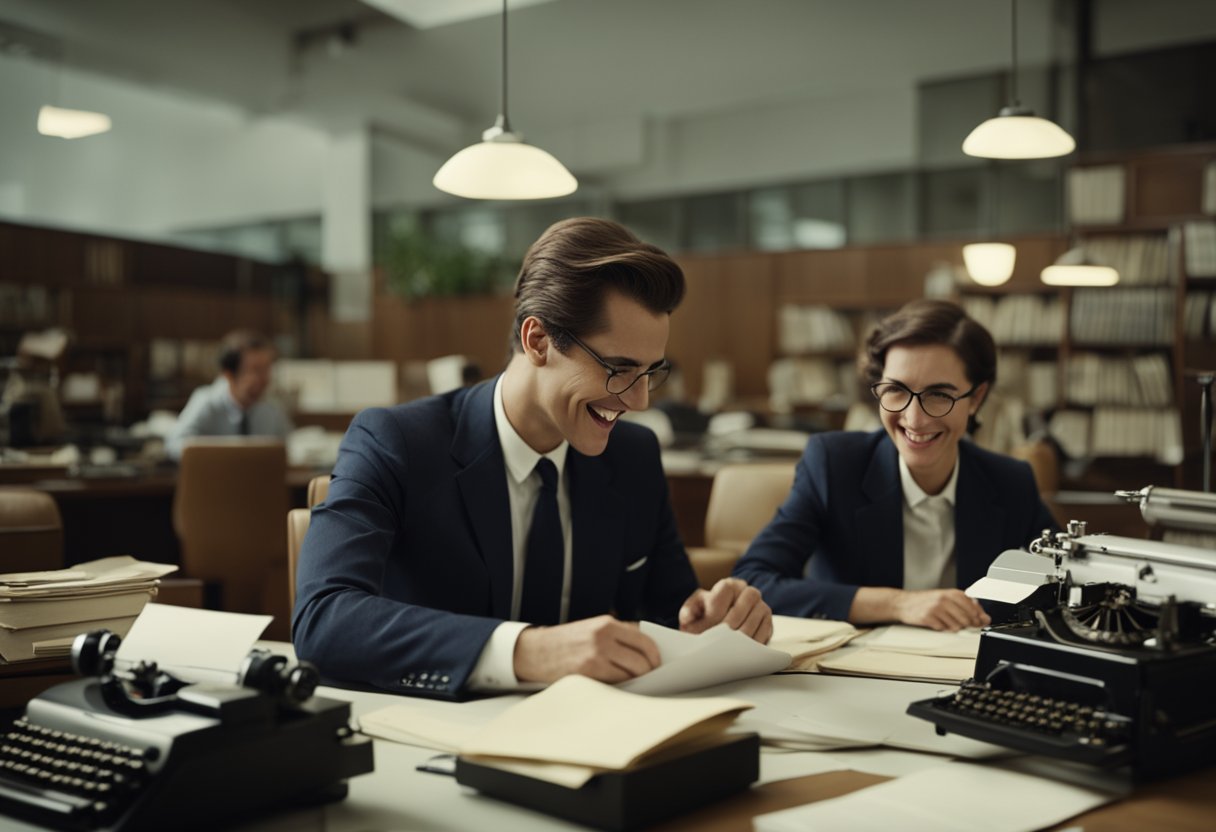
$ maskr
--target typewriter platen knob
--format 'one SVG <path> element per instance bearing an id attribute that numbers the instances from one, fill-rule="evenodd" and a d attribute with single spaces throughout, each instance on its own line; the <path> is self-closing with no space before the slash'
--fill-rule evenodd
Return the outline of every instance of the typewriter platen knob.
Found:
<path id="1" fill-rule="evenodd" d="M 114 658 L 122 640 L 120 636 L 108 630 L 95 630 L 76 636 L 71 649 L 71 661 L 74 671 L 81 676 L 100 676 L 108 674 L 113 668 Z"/>

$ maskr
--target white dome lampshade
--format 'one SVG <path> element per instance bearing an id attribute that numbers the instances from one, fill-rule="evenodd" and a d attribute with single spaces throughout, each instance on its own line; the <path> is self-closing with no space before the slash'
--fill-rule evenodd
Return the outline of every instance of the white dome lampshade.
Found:
<path id="1" fill-rule="evenodd" d="M 71 139 L 81 138 L 108 132 L 112 126 L 111 118 L 103 113 L 55 107 L 50 105 L 45 105 L 40 108 L 37 123 L 38 132 L 42 135 Z"/>
<path id="2" fill-rule="evenodd" d="M 544 150 L 524 142 L 519 134 L 509 132 L 496 125 L 485 131 L 482 142 L 466 147 L 455 154 L 438 170 L 433 179 L 435 187 L 450 194 L 473 199 L 521 200 L 560 197 L 574 192 L 578 186 L 577 180 L 561 162 Z"/>
<path id="3" fill-rule="evenodd" d="M 1088 258 L 1083 248 L 1078 246 L 1069 250 L 1059 257 L 1054 264 L 1043 269 L 1041 273 L 1041 280 L 1045 285 L 1061 286 L 1098 287 L 1117 285 L 1120 273 L 1114 268 L 1097 264 Z"/>
<path id="4" fill-rule="evenodd" d="M 1072 152 L 1077 146 L 1072 136 L 1052 121 L 1034 115 L 1030 109 L 1019 107 L 1004 107 L 998 115 L 981 123 L 967 136 L 962 145 L 964 153 L 976 157 L 998 159 L 1030 159 L 1058 157 Z"/>
<path id="5" fill-rule="evenodd" d="M 975 243 L 964 245 L 962 249 L 964 262 L 968 273 L 975 283 L 985 286 L 998 286 L 1004 284 L 1011 278 L 1016 258 L 1016 249 L 1012 244 L 994 242 L 992 243 Z"/>

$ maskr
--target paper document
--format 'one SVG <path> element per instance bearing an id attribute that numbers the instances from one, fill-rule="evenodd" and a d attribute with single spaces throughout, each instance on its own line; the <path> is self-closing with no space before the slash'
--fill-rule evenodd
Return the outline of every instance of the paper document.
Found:
<path id="1" fill-rule="evenodd" d="M 112 591 L 121 587 L 144 588 L 153 585 L 156 580 L 179 569 L 176 565 L 146 562 L 127 556 L 116 556 L 79 564 L 68 570 L 0 574 L 0 599 L 47 598 L 62 596 L 83 596 L 98 592 Z"/>
<path id="2" fill-rule="evenodd" d="M 1051 825 L 1116 799 L 1109 793 L 982 765 L 954 762 L 865 788 L 843 796 L 756 817 L 753 821 L 755 832 L 791 832 L 845 830 L 849 832 L 971 832 L 980 828 L 988 832 L 1031 832 Z"/>
<path id="3" fill-rule="evenodd" d="M 643 757 L 701 738 L 721 734 L 750 703 L 726 698 L 687 698 L 673 699 L 635 695 L 582 676 L 572 675 L 561 679 L 514 706 L 488 723 L 460 748 L 462 754 L 482 759 L 487 757 L 584 767 L 582 782 L 599 770 L 625 770 Z"/>
<path id="4" fill-rule="evenodd" d="M 955 632 L 931 630 L 926 628 L 903 625 L 892 625 L 876 631 L 865 642 L 866 648 L 929 656 L 975 659 L 979 648 L 980 629 L 976 628 Z"/>
<path id="5" fill-rule="evenodd" d="M 1037 590 L 1040 586 L 1015 581 L 986 577 L 982 577 L 967 588 L 964 593 L 970 597 L 982 600 L 990 600 L 1013 604 L 1022 602 Z"/>
<path id="6" fill-rule="evenodd" d="M 775 615 L 771 618 L 773 622 L 773 635 L 768 647 L 791 654 L 790 670 L 811 669 L 802 665 L 804 660 L 819 656 L 847 643 L 859 634 L 858 630 L 848 622 Z"/>
<path id="7" fill-rule="evenodd" d="M 921 655 L 865 648 L 859 650 L 834 654 L 819 661 L 819 669 L 824 672 L 928 682 L 939 682 L 957 684 L 973 675 L 975 662 L 974 658 L 959 658 Z"/>
<path id="8" fill-rule="evenodd" d="M 662 664 L 648 673 L 618 685 L 620 689 L 636 694 L 653 695 L 666 695 L 693 690 L 740 679 L 770 674 L 784 669 L 790 662 L 789 654 L 761 644 L 722 623 L 696 636 L 649 622 L 641 622 L 641 631 L 654 640 L 660 651 Z"/>
<path id="9" fill-rule="evenodd" d="M 190 682 L 206 681 L 233 684 L 247 655 L 272 619 L 270 615 L 249 615 L 150 603 L 145 607 L 120 645 L 116 657 L 116 666 L 129 667 L 141 661 L 156 661 L 160 668 Z"/>

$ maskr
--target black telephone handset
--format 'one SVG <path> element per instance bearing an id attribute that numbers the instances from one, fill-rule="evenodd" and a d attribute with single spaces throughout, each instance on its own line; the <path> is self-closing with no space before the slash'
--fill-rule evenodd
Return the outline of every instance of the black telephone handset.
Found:
<path id="1" fill-rule="evenodd" d="M 373 770 L 372 743 L 351 731 L 349 703 L 314 696 L 320 678 L 313 666 L 259 649 L 247 656 L 233 684 L 191 684 L 147 661 L 119 671 L 114 662 L 121 638 L 105 630 L 79 635 L 72 647 L 72 662 L 81 679 L 55 686 L 30 702 L 25 713 L 0 740 L 0 814 L 54 829 L 109 830 L 213 829 L 228 821 L 281 807 L 297 807 L 345 797 L 346 778 Z"/>

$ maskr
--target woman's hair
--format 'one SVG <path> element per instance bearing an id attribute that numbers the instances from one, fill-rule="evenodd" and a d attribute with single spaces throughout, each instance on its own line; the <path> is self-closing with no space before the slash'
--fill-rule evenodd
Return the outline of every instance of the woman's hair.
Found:
<path id="1" fill-rule="evenodd" d="M 685 280 L 681 268 L 658 247 L 641 241 L 620 224 L 604 219 L 584 217 L 564 220 L 550 226 L 529 249 L 524 258 L 515 288 L 515 317 L 511 348 L 520 351 L 520 327 L 527 317 L 534 316 L 544 323 L 557 349 L 564 352 L 572 345 L 569 334 L 577 336 L 592 334 L 604 329 L 604 299 L 608 290 L 616 291 L 637 302 L 653 313 L 670 313 L 681 303 L 685 290 Z"/>

